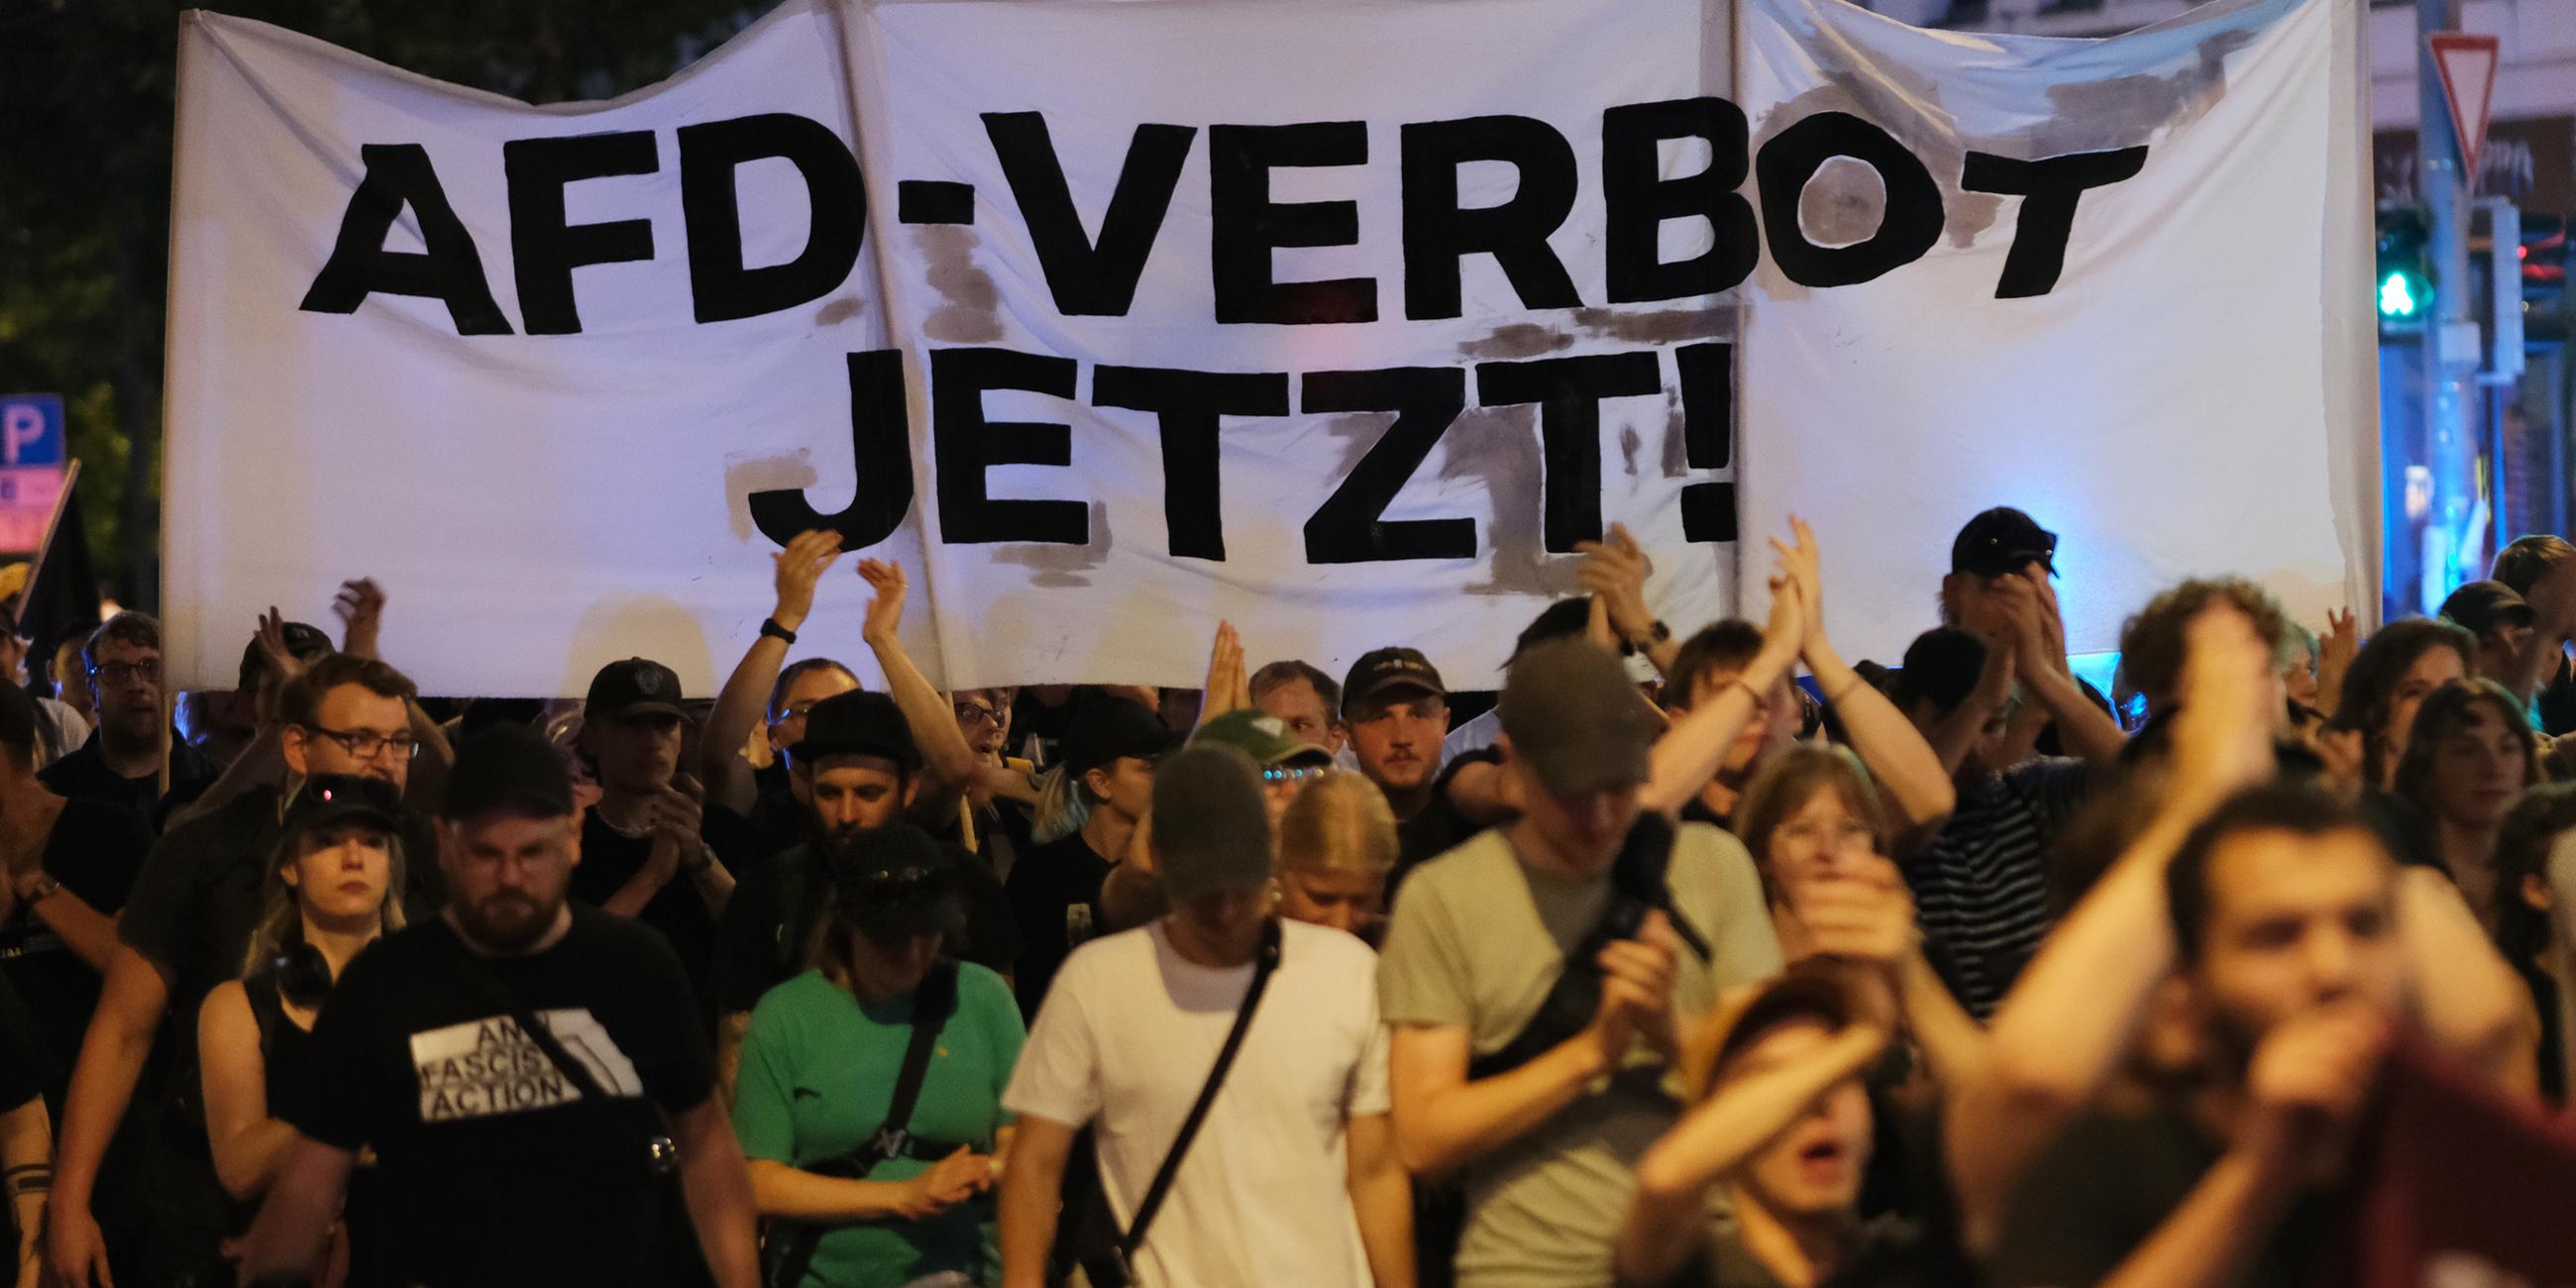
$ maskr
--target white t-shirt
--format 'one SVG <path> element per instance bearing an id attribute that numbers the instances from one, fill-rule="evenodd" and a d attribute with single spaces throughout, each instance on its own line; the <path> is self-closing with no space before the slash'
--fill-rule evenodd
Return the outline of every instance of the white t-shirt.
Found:
<path id="1" fill-rule="evenodd" d="M 1387 1046 L 1379 1015 L 1373 950 L 1342 931 L 1283 920 L 1282 954 L 1236 1059 L 1135 1260 L 1139 1285 L 1167 1288 L 1366 1288 L 1372 1282 L 1347 1189 L 1345 1122 L 1388 1111 Z M 1156 924 L 1085 943 L 1066 961 L 1038 1014 L 1002 1102 L 1010 1111 L 1074 1126 L 1094 1124 L 1110 1205 L 1122 1228 L 1129 1222 L 1218 1057 L 1254 968 L 1211 969 L 1182 959 Z"/>

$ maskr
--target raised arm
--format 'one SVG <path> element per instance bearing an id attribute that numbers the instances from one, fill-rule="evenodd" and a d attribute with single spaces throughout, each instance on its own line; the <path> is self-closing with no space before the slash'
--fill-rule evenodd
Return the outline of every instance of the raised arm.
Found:
<path id="1" fill-rule="evenodd" d="M 1673 815 L 1698 794 L 1722 765 L 1738 734 L 1756 717 L 1765 695 L 1789 673 L 1799 654 L 1805 614 L 1802 599 L 1794 582 L 1784 577 L 1773 578 L 1773 602 L 1762 648 L 1737 679 L 1712 698 L 1697 702 L 1656 741 L 1650 756 L 1650 779 L 1640 799 L 1646 809 Z"/>
<path id="2" fill-rule="evenodd" d="M 885 676 L 889 694 L 903 714 L 924 759 L 926 781 L 916 806 L 916 816 L 933 816 L 923 811 L 954 809 L 957 794 L 973 782 L 979 762 L 957 722 L 953 705 L 918 669 L 900 642 L 899 632 L 908 586 L 902 567 L 891 562 L 871 559 L 860 562 L 858 572 L 875 594 L 866 612 L 864 635 Z"/>
<path id="3" fill-rule="evenodd" d="M 1649 1149 L 1637 1168 L 1637 1191 L 1614 1246 L 1618 1283 L 1643 1288 L 1671 1283 L 1705 1245 L 1708 1191 L 1807 1115 L 1828 1092 L 1868 1070 L 1888 1044 L 1886 1031 L 1863 1022 L 1845 1028 L 1828 1041 L 1787 1062 L 1733 1079 L 1694 1109 Z"/>
<path id="4" fill-rule="evenodd" d="M 1584 557 L 1578 568 L 1578 580 L 1602 611 L 1598 615 L 1618 641 L 1644 653 L 1660 675 L 1670 678 L 1680 643 L 1654 614 L 1645 597 L 1644 587 L 1653 567 L 1642 547 L 1623 525 L 1613 524 L 1603 542 L 1577 544 Z"/>
<path id="5" fill-rule="evenodd" d="M 739 814 L 749 812 L 756 794 L 751 769 L 741 752 L 764 715 L 768 696 L 785 665 L 789 644 L 765 632 L 757 637 L 725 682 L 701 733 L 701 767 L 709 801 Z M 769 619 L 791 634 L 801 627 L 810 613 L 819 578 L 840 555 L 842 537 L 835 531 L 820 530 L 798 533 L 774 558 L 776 599 Z"/>
<path id="6" fill-rule="evenodd" d="M 1945 1105 L 1951 1168 L 1972 1247 L 1989 1240 L 2014 1176 L 2065 1120 L 2099 1093 L 2132 1047 L 2156 988 L 2172 968 L 2176 953 L 2166 901 L 2165 869 L 2188 832 L 2230 793 L 2273 772 L 2269 717 L 2260 700 L 2269 679 L 2270 654 L 2241 612 L 2223 604 L 2204 611 L 2191 625 L 2170 780 L 2158 816 L 2051 935 L 1994 1016 L 1983 1070 L 1962 1080 Z"/>
<path id="7" fill-rule="evenodd" d="M 2117 761 L 2125 746 L 2125 736 L 2111 716 L 2084 694 L 2065 662 L 2061 626 L 2056 622 L 2053 599 L 2044 598 L 2027 577 L 2009 576 L 1998 579 L 1997 592 L 2012 633 L 2005 643 L 2011 648 L 2023 690 L 2037 707 L 2046 712 L 2068 754 L 2101 764 Z"/>
<path id="8" fill-rule="evenodd" d="M 1772 538 L 1772 545 L 1799 590 L 1804 607 L 1803 656 L 1826 701 L 1838 718 L 1856 753 L 1886 791 L 1905 824 L 1917 830 L 1933 828 L 1956 808 L 1956 794 L 1950 771 L 1903 713 L 1840 656 L 1827 637 L 1823 615 L 1820 552 L 1812 530 L 1803 518 L 1792 518 L 1794 546 Z"/>

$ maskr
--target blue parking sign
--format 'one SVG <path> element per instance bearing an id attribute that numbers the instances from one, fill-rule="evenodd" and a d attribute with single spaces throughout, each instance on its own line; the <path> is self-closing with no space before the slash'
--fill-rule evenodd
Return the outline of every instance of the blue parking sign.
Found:
<path id="1" fill-rule="evenodd" d="M 63 464 L 66 458 L 64 407 L 60 395 L 53 394 L 0 395 L 0 468 Z"/>

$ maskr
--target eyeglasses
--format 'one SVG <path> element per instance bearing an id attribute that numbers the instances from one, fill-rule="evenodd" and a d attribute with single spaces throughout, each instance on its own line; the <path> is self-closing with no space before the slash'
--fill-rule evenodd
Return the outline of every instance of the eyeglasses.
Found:
<path id="1" fill-rule="evenodd" d="M 119 686 L 139 681 L 143 683 L 158 683 L 162 674 L 160 661 L 156 658 L 137 662 L 110 662 L 91 666 L 88 671 L 89 676 L 109 686 Z"/>
<path id="2" fill-rule="evenodd" d="M 339 730 L 314 727 L 311 732 L 330 738 L 339 743 L 352 758 L 362 761 L 372 760 L 390 747 L 398 759 L 407 761 L 415 757 L 419 750 L 419 742 L 407 733 L 389 737 L 369 729 Z"/>
<path id="3" fill-rule="evenodd" d="M 773 720 L 774 724 L 783 724 L 790 720 L 800 720 L 806 718 L 817 703 L 810 702 L 797 705 L 793 705 L 780 709 Z"/>
<path id="4" fill-rule="evenodd" d="M 1265 784 L 1273 785 L 1282 783 L 1303 782 L 1320 777 L 1329 772 L 1329 766 L 1307 765 L 1273 766 L 1264 768 L 1259 772 Z"/>
<path id="5" fill-rule="evenodd" d="M 953 705 L 954 717 L 962 728 L 977 725 L 988 725 L 999 727 L 1004 717 L 998 709 L 973 702 L 958 702 Z"/>

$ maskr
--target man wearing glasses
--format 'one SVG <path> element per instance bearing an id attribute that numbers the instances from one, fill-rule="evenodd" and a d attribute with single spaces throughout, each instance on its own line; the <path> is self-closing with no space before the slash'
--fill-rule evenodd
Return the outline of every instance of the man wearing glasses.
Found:
<path id="1" fill-rule="evenodd" d="M 97 712 L 97 727 L 85 745 L 48 765 L 39 776 L 48 787 L 65 797 L 97 801 L 133 810 L 158 825 L 166 812 L 191 802 L 212 784 L 220 770 L 212 761 L 173 734 L 163 697 L 160 627 L 156 619 L 141 613 L 123 612 L 101 625 L 90 637 L 80 655 Z M 162 791 L 161 774 L 166 749 L 170 772 L 168 791 Z"/>
<path id="2" fill-rule="evenodd" d="M 215 984 L 240 976 L 249 937 L 263 910 L 263 887 L 281 832 L 282 811 L 308 775 L 357 775 L 405 787 L 418 749 L 410 718 L 413 682 L 380 660 L 332 653 L 315 661 L 280 694 L 281 753 L 289 773 L 284 788 L 256 788 L 163 834 L 143 866 L 116 928 L 120 939 L 66 1099 L 48 1251 L 62 1283 L 84 1287 L 103 1280 L 109 1242 L 119 1250 L 114 1278 L 123 1283 L 222 1282 L 232 1273 L 217 1250 L 230 1220 L 226 1198 L 213 1169 L 196 1100 L 196 1015 Z M 126 1111 L 164 1015 L 171 1017 L 166 1078 L 145 1092 L 160 1110 L 139 1115 L 148 1183 L 114 1188 L 135 1193 L 131 1211 L 93 1212 L 91 1200 L 107 1145 Z M 406 810 L 400 832 L 406 863 L 406 901 L 414 918 L 431 914 L 439 902 L 434 834 L 424 818 Z M 132 654 L 99 651 L 97 665 L 139 662 Z M 112 1240 L 102 1235 L 102 1218 L 115 1227 Z"/>

